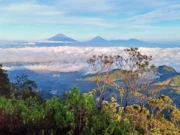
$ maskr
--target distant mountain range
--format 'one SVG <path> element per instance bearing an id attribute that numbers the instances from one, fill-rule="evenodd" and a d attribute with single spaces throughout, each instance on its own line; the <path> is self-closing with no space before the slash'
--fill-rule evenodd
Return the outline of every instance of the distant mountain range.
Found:
<path id="1" fill-rule="evenodd" d="M 30 46 L 54 47 L 59 46 L 82 46 L 101 47 L 119 47 L 117 46 L 126 47 L 154 47 L 167 48 L 171 48 L 180 47 L 180 43 L 172 44 L 168 43 L 166 44 L 154 43 L 146 42 L 141 40 L 135 39 L 121 40 L 123 39 L 111 40 L 107 40 L 99 36 L 95 37 L 90 40 L 82 42 L 67 36 L 63 34 L 58 34 L 54 36 L 53 36 L 48 39 L 44 40 L 32 41 L 0 41 L 0 47 L 3 48 L 19 47 Z"/>
<path id="2" fill-rule="evenodd" d="M 163 48 L 168 47 L 179 47 L 177 46 L 171 46 L 162 44 L 152 43 L 147 42 L 136 39 L 120 40 L 107 40 L 99 36 L 95 37 L 88 41 L 81 42 L 67 36 L 63 34 L 58 34 L 50 38 L 46 41 L 42 42 L 38 42 L 37 45 L 51 46 L 66 45 L 68 44 L 66 43 L 72 43 L 67 45 L 79 46 L 89 46 L 100 47 L 105 46 L 103 47 L 110 46 L 116 46 L 133 47 L 159 47 Z M 52 42 L 47 42 L 50 41 Z"/>
<path id="3" fill-rule="evenodd" d="M 97 45 L 104 46 L 127 46 L 131 47 L 136 46 L 151 46 L 149 45 L 154 46 L 158 45 L 153 43 L 148 43 L 137 39 L 121 40 L 107 40 L 99 36 L 96 37 L 88 41 L 81 43 L 82 44 L 86 45 L 99 46 Z"/>

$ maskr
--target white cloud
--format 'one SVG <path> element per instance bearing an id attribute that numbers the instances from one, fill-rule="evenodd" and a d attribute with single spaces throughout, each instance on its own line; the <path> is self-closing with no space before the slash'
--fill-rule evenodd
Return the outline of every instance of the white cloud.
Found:
<path id="1" fill-rule="evenodd" d="M 123 28 L 140 28 L 144 29 L 148 28 L 148 29 L 152 28 L 151 23 L 172 20 L 180 20 L 180 6 L 177 0 L 172 1 L 168 0 L 161 1 L 153 0 L 149 1 L 139 0 L 125 0 L 127 1 L 121 0 L 62 0 L 58 1 L 58 0 L 52 2 L 53 4 L 38 3 L 36 0 L 30 0 L 29 2 L 25 1 L 15 2 L 10 2 L 3 5 L 3 2 L 1 2 L 0 9 L 0 18 L 1 18 L 0 22 L 4 22 L 27 23 L 38 23 L 43 24 L 41 23 L 60 24 L 73 24 L 92 25 L 110 28 L 118 27 Z M 121 16 L 125 16 L 125 18 L 121 18 Z"/>
<path id="2" fill-rule="evenodd" d="M 57 1 L 58 8 L 59 7 L 60 7 L 65 10 L 69 12 L 83 12 L 81 13 L 86 12 L 86 13 L 89 12 L 101 12 L 108 11 L 113 8 L 111 4 L 112 0 L 75 0 L 77 1 L 71 0 L 60 0 L 62 1 Z"/>
<path id="3" fill-rule="evenodd" d="M 111 24 L 105 23 L 103 19 L 99 17 L 87 16 L 70 15 L 67 13 L 69 8 L 71 9 L 72 7 L 68 7 L 65 3 L 57 6 L 58 5 L 46 5 L 40 4 L 33 2 L 26 2 L 22 3 L 15 3 L 4 5 L 0 5 L 0 12 L 1 22 L 5 22 L 24 23 L 34 23 L 34 24 L 38 23 L 42 24 L 46 23 L 51 24 L 66 24 L 92 25 L 106 27 L 113 27 L 113 24 Z M 69 0 L 71 6 L 72 6 L 73 1 L 72 4 Z M 86 8 L 82 5 L 81 6 L 83 7 L 80 8 Z M 85 2 L 86 3 L 89 7 L 89 4 Z"/>
<path id="4" fill-rule="evenodd" d="M 124 53 L 121 51 L 125 48 L 123 47 L 76 47 L 63 46 L 59 47 L 34 47 L 18 48 L 0 49 L 0 53 L 1 63 L 5 63 L 6 69 L 10 69 L 27 68 L 31 70 L 40 70 L 59 71 L 64 72 L 77 71 L 81 70 L 88 71 L 88 65 L 86 61 L 93 55 L 106 54 L 114 55 L 119 54 L 124 56 Z M 140 51 L 145 54 L 154 56 L 153 57 L 153 61 L 156 66 L 163 65 L 173 66 L 176 70 L 180 71 L 179 69 L 180 63 L 180 48 L 140 48 Z"/>
<path id="5" fill-rule="evenodd" d="M 61 11 L 52 11 L 48 12 L 38 13 L 38 15 L 48 16 L 51 15 L 61 15 L 65 13 Z"/>
<path id="6" fill-rule="evenodd" d="M 148 25 L 153 23 L 167 21 L 176 20 L 180 20 L 180 4 L 176 4 L 178 5 L 173 5 L 159 8 L 152 11 L 150 11 L 146 13 L 138 15 L 135 15 L 129 18 L 122 21 L 126 25 L 128 25 L 132 27 L 136 26 L 136 28 L 139 24 L 139 27 L 144 25 Z"/>
<path id="7" fill-rule="evenodd" d="M 32 65 L 28 65 L 24 64 L 23 66 L 5 66 L 4 69 L 9 70 L 13 70 L 26 69 L 36 71 L 51 71 L 66 72 L 71 72 L 78 71 L 82 70 L 85 66 L 84 64 L 80 63 L 60 63 L 62 64 L 58 63 L 50 63 L 42 64 L 44 63 L 40 63 L 38 64 Z"/>
<path id="8" fill-rule="evenodd" d="M 0 11 L 6 14 L 7 15 L 9 15 L 13 13 L 13 15 L 16 14 L 18 16 L 28 15 L 28 16 L 41 14 L 46 13 L 46 14 L 51 13 L 48 15 L 51 15 L 53 13 L 57 14 L 61 13 L 62 14 L 63 12 L 55 8 L 56 7 L 40 4 L 38 4 L 34 2 L 23 2 L 25 3 L 21 2 L 23 3 L 12 3 L 11 5 L 11 3 L 7 5 L 0 5 Z"/>

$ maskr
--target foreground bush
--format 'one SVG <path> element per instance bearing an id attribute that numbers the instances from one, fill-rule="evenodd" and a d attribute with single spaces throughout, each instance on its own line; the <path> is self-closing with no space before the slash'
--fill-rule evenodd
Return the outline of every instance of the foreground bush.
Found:
<path id="1" fill-rule="evenodd" d="M 0 134 L 5 135 L 64 135 L 68 134 L 77 135 L 81 134 L 90 135 L 97 135 L 101 134 L 106 135 L 127 135 L 131 134 L 135 135 L 144 134 L 158 135 L 163 134 L 177 135 L 179 133 L 178 124 L 178 116 L 180 111 L 176 108 L 171 108 L 169 114 L 172 120 L 167 120 L 163 115 L 163 113 L 158 113 L 160 107 L 166 109 L 161 106 L 166 103 L 166 107 L 170 99 L 166 97 L 160 97 L 157 101 L 153 101 L 150 103 L 156 102 L 156 106 L 153 106 L 157 109 L 153 114 L 145 108 L 142 109 L 139 105 L 131 105 L 127 107 L 126 111 L 120 107 L 115 98 L 112 97 L 110 101 L 103 102 L 101 106 L 97 106 L 96 102 L 94 99 L 95 90 L 91 92 L 83 94 L 80 93 L 79 89 L 75 87 L 72 91 L 67 92 L 61 99 L 54 97 L 52 99 L 45 101 L 41 101 L 36 97 L 30 97 L 26 99 L 7 99 L 3 97 L 0 97 Z"/>

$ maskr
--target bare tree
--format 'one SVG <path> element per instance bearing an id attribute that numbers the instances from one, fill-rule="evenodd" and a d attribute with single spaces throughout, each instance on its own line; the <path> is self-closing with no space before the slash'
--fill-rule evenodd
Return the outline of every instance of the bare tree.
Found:
<path id="1" fill-rule="evenodd" d="M 153 82 L 157 79 L 158 75 L 156 72 L 156 68 L 152 63 L 151 65 L 152 56 L 149 56 L 141 54 L 138 50 L 138 48 L 132 48 L 128 49 L 124 49 L 126 56 L 123 57 L 119 55 L 109 56 L 104 55 L 96 56 L 95 55 L 88 60 L 88 65 L 89 63 L 92 69 L 92 70 L 96 72 L 96 80 L 97 88 L 100 92 L 99 101 L 101 102 L 106 98 L 111 96 L 103 97 L 105 96 L 106 88 L 109 87 L 113 87 L 113 90 L 110 95 L 112 95 L 115 91 L 119 90 L 121 99 L 121 103 L 124 101 L 123 105 L 125 109 L 130 103 L 131 102 L 139 104 L 142 108 L 153 98 L 155 98 L 157 93 L 163 87 L 153 86 Z M 115 69 L 116 76 L 114 79 L 111 75 L 110 71 L 112 71 L 112 69 Z M 117 80 L 120 80 L 121 83 L 117 83 Z"/>

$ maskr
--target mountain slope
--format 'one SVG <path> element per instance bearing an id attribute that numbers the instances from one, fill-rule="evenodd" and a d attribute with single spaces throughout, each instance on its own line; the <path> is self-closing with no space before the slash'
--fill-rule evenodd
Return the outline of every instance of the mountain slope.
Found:
<path id="1" fill-rule="evenodd" d="M 180 87 L 180 75 L 175 75 L 177 76 L 174 76 L 170 78 L 167 79 L 167 80 L 156 83 L 158 85 L 167 85 L 169 87 Z"/>

